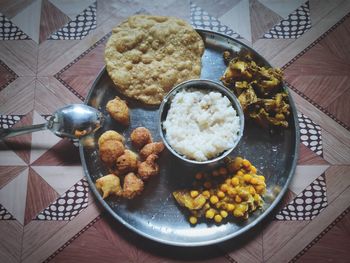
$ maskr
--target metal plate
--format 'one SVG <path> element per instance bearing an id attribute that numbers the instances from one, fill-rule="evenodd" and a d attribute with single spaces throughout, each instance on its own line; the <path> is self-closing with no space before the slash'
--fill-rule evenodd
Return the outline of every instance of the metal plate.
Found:
<path id="1" fill-rule="evenodd" d="M 250 215 L 249 219 L 243 222 L 233 221 L 220 225 L 202 222 L 193 227 L 187 221 L 187 213 L 177 205 L 171 194 L 173 190 L 191 187 L 193 175 L 196 171 L 192 168 L 183 166 L 166 149 L 162 154 L 160 160 L 160 175 L 147 182 L 142 195 L 130 201 L 114 198 L 103 200 L 94 185 L 96 179 L 108 173 L 98 157 L 97 139 L 104 130 L 114 129 L 122 133 L 129 139 L 130 132 L 136 127 L 143 126 L 150 129 L 155 140 L 160 140 L 158 128 L 158 107 L 145 107 L 136 102 L 128 100 L 131 113 L 131 125 L 125 129 L 119 126 L 110 118 L 105 110 L 106 103 L 116 95 L 121 96 L 116 90 L 106 71 L 102 70 L 95 82 L 86 100 L 87 104 L 100 109 L 105 115 L 107 119 L 104 127 L 97 132 L 94 137 L 95 145 L 87 147 L 80 143 L 80 155 L 84 170 L 91 188 L 98 200 L 113 217 L 132 230 L 148 238 L 162 243 L 180 246 L 196 246 L 207 245 L 223 241 L 238 236 L 253 227 L 265 217 L 277 204 L 285 192 L 295 170 L 299 143 L 299 135 L 296 110 L 291 97 L 289 98 L 292 112 L 290 127 L 273 133 L 248 123 L 245 128 L 243 137 L 237 148 L 233 151 L 232 156 L 243 156 L 250 160 L 266 177 L 268 193 L 263 210 L 254 212 Z M 226 67 L 222 58 L 223 51 L 227 49 L 238 51 L 242 49 L 248 49 L 253 53 L 258 64 L 270 66 L 262 57 L 245 45 L 224 35 L 208 31 L 198 30 L 205 43 L 206 49 L 202 58 L 202 69 L 201 78 L 210 79 L 218 82 Z M 126 144 L 131 147 L 129 140 Z"/>

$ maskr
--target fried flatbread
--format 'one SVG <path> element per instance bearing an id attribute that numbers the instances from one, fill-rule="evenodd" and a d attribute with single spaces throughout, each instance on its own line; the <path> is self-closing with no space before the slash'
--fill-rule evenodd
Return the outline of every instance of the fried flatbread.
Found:
<path id="1" fill-rule="evenodd" d="M 141 15 L 136 15 L 130 17 L 125 21 L 114 28 L 105 48 L 105 59 L 107 72 L 122 94 L 150 105 L 156 105 L 160 104 L 165 94 L 175 85 L 183 81 L 199 77 L 201 70 L 201 57 L 204 51 L 204 45 L 203 41 L 199 35 L 189 24 L 182 20 L 172 17 Z"/>

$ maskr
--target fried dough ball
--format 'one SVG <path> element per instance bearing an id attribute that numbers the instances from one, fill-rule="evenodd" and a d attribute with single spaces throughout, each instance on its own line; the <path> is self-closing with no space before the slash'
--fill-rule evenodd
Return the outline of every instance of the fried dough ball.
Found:
<path id="1" fill-rule="evenodd" d="M 137 148 L 140 149 L 145 145 L 152 142 L 153 140 L 150 132 L 147 128 L 143 127 L 139 127 L 135 129 L 134 129 L 131 134 L 130 136 L 132 144 Z"/>
<path id="2" fill-rule="evenodd" d="M 146 144 L 140 151 L 140 156 L 144 159 L 146 159 L 149 155 L 154 154 L 158 155 L 160 153 L 164 150 L 164 143 L 162 142 L 154 142 L 152 143 Z"/>
<path id="3" fill-rule="evenodd" d="M 145 161 L 140 163 L 138 167 L 138 174 L 143 180 L 147 180 L 151 177 L 157 175 L 159 172 L 159 166 L 156 162 L 156 161 L 158 158 L 158 156 L 156 154 L 152 154 L 148 156 Z"/>
<path id="4" fill-rule="evenodd" d="M 126 126 L 129 125 L 130 120 L 129 115 L 129 109 L 125 101 L 116 96 L 115 99 L 108 101 L 107 106 L 106 104 L 106 109 L 112 118 L 121 124 Z"/>
<path id="5" fill-rule="evenodd" d="M 98 179 L 97 179 L 95 184 L 97 189 L 102 192 L 103 196 L 101 197 L 104 199 L 108 197 L 109 195 L 114 194 L 117 196 L 121 196 L 122 194 L 122 189 L 120 184 L 120 180 L 118 176 L 114 174 L 109 174 L 107 175 L 102 177 Z"/>
<path id="6" fill-rule="evenodd" d="M 142 191 L 144 187 L 144 184 L 142 180 L 133 173 L 129 173 L 125 176 L 124 180 L 123 189 L 123 197 L 130 199 L 134 198 L 135 196 L 140 194 Z"/>
<path id="7" fill-rule="evenodd" d="M 103 142 L 110 140 L 114 140 L 119 141 L 124 144 L 125 140 L 125 139 L 122 135 L 117 132 L 113 130 L 109 130 L 105 132 L 99 137 L 98 142 L 99 148 Z"/>
<path id="8" fill-rule="evenodd" d="M 130 172 L 137 171 L 138 165 L 138 158 L 137 154 L 129 150 L 125 150 L 124 154 L 118 157 L 116 161 L 116 167 L 118 172 L 122 174 L 124 174 Z"/>
<path id="9" fill-rule="evenodd" d="M 115 164 L 117 158 L 123 154 L 125 149 L 123 144 L 119 141 L 115 140 L 108 140 L 104 142 L 103 142 L 99 148 L 100 156 L 101 160 L 109 166 L 111 166 Z"/>

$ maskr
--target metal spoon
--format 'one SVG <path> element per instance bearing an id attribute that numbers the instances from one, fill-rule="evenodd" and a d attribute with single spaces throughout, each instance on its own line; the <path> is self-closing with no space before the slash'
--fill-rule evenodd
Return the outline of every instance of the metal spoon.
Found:
<path id="1" fill-rule="evenodd" d="M 78 139 L 95 131 L 103 125 L 104 119 L 103 114 L 94 108 L 91 107 L 84 104 L 71 104 L 57 110 L 46 123 L 36 125 L 26 126 L 15 128 L 4 129 L 0 129 L 0 140 L 11 137 L 33 132 L 47 129 L 52 131 L 56 135 L 60 137 L 66 137 L 72 139 Z"/>

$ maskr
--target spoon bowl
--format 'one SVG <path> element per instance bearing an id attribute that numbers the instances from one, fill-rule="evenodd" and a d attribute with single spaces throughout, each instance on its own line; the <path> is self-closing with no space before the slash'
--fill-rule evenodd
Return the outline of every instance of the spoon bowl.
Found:
<path id="1" fill-rule="evenodd" d="M 54 112 L 52 116 L 47 123 L 36 125 L 27 126 L 5 129 L 0 129 L 0 140 L 11 137 L 33 132 L 48 129 L 58 136 L 73 139 L 78 139 L 94 132 L 102 126 L 104 121 L 104 115 L 96 109 L 87 105 L 83 104 L 71 104 L 59 109 Z"/>
<path id="2" fill-rule="evenodd" d="M 46 127 L 59 137 L 65 137 L 73 139 L 76 139 L 91 133 L 95 131 L 102 126 L 104 119 L 103 114 L 94 108 L 91 107 L 84 104 L 71 104 L 73 105 L 68 105 L 56 111 L 49 120 Z"/>

